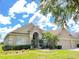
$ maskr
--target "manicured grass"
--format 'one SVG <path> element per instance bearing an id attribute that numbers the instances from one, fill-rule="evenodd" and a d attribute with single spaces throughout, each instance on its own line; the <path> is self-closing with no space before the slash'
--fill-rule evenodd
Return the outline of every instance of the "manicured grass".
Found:
<path id="1" fill-rule="evenodd" d="M 0 44 L 0 53 L 3 52 L 2 47 L 4 45 Z"/>
<path id="2" fill-rule="evenodd" d="M 79 59 L 79 51 L 75 51 L 63 50 L 21 50 L 11 51 L 13 50 L 9 51 L 4 51 L 1 49 L 1 45 L 0 48 L 0 59 Z"/>
<path id="3" fill-rule="evenodd" d="M 77 51 L 61 50 L 19 50 L 21 51 L 17 50 L 19 51 L 9 51 L 1 52 L 0 55 L 0 59 L 79 59 L 79 52 Z"/>

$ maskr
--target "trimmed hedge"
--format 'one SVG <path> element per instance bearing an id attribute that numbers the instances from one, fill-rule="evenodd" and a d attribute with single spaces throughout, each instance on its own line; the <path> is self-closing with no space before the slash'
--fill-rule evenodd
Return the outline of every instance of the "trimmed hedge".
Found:
<path id="1" fill-rule="evenodd" d="M 11 46 L 3 46 L 2 49 L 6 51 L 7 50 L 12 50 L 13 47 Z"/>
<path id="2" fill-rule="evenodd" d="M 14 46 L 13 50 L 17 50 L 26 49 L 30 49 L 31 47 L 31 45 L 22 45 L 18 46 Z"/>
<path id="3" fill-rule="evenodd" d="M 63 46 L 59 45 L 55 47 L 58 49 L 62 49 L 62 47 Z"/>
<path id="4" fill-rule="evenodd" d="M 79 48 L 79 44 L 77 44 L 77 48 Z"/>
<path id="5" fill-rule="evenodd" d="M 17 50 L 26 49 L 30 49 L 31 47 L 31 45 L 20 45 L 18 46 L 3 46 L 2 49 L 5 50 Z"/>

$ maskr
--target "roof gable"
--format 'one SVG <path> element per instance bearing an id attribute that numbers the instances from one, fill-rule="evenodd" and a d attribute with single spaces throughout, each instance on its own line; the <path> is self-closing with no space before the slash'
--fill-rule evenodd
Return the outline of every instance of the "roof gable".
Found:
<path id="1" fill-rule="evenodd" d="M 34 25 L 33 23 L 29 23 L 29 24 L 23 27 L 17 29 L 12 32 L 24 33 L 26 33 L 33 30 L 35 28 L 36 28 L 41 31 L 43 31 L 43 30 L 39 28 L 39 27 Z"/>
<path id="2" fill-rule="evenodd" d="M 60 37 L 65 39 L 66 38 L 70 38 L 67 40 L 72 39 L 76 39 L 65 29 L 64 29 L 60 31 L 56 30 L 52 31 L 54 30 L 50 31 L 54 34 L 59 36 Z"/>

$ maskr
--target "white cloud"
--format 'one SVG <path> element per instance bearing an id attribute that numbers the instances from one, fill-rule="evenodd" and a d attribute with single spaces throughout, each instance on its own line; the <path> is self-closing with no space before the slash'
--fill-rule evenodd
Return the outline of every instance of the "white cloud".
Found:
<path id="1" fill-rule="evenodd" d="M 10 8 L 9 13 L 10 16 L 13 17 L 15 16 L 15 13 L 20 13 L 25 12 L 29 14 L 31 14 L 35 12 L 37 7 L 37 5 L 34 1 L 30 3 L 27 4 L 26 0 L 19 0 Z"/>
<path id="2" fill-rule="evenodd" d="M 11 18 L 7 16 L 7 17 L 0 14 L 0 23 L 2 24 L 6 24 L 4 25 L 8 24 L 11 24 L 10 19 Z"/>
<path id="3" fill-rule="evenodd" d="M 47 13 L 47 17 L 49 20 L 51 16 L 52 18 L 52 14 L 50 12 L 48 15 Z"/>
<path id="4" fill-rule="evenodd" d="M 54 27 L 54 30 L 57 28 L 56 25 L 50 22 L 49 19 L 51 15 L 52 14 L 48 14 L 46 18 L 44 15 L 40 14 L 40 10 L 36 12 L 32 18 L 30 18 L 29 23 L 34 22 L 36 21 L 38 26 L 42 29 L 46 30 L 45 27 L 47 25 L 50 27 Z"/>
<path id="5" fill-rule="evenodd" d="M 8 30 L 8 28 L 6 27 L 2 28 L 0 28 L 0 32 L 2 33 L 6 33 Z"/>
<path id="6" fill-rule="evenodd" d="M 4 27 L 5 28 L 0 28 L 0 32 L 3 33 L 8 33 L 16 29 L 22 27 L 20 26 L 22 25 L 18 24 L 13 27 L 8 27 L 10 28 Z"/>
<path id="7" fill-rule="evenodd" d="M 35 12 L 37 8 L 37 4 L 33 1 L 33 2 L 27 4 L 27 5 L 24 11 L 28 13 L 28 14 L 32 13 L 31 14 Z"/>
<path id="8" fill-rule="evenodd" d="M 73 18 L 72 16 L 67 23 L 70 27 L 70 23 L 71 24 L 75 25 L 75 21 L 74 23 Z"/>
<path id="9" fill-rule="evenodd" d="M 3 41 L 5 37 L 8 33 L 13 31 L 16 30 L 16 29 L 22 27 L 20 26 L 22 25 L 18 24 L 13 27 L 8 27 L 10 28 L 4 27 L 5 28 L 0 28 L 0 32 L 1 36 L 0 41 L 1 43 Z"/>
<path id="10" fill-rule="evenodd" d="M 19 13 L 24 11 L 22 10 L 24 6 L 27 2 L 24 0 L 18 0 L 10 9 L 9 11 L 9 15 L 14 16 L 14 13 Z"/>
<path id="11" fill-rule="evenodd" d="M 35 21 L 36 16 L 37 16 L 41 17 L 40 12 L 40 10 L 35 13 L 34 14 L 30 19 L 29 22 L 30 24 L 34 19 Z"/>
<path id="12" fill-rule="evenodd" d="M 68 31 L 75 32 L 79 32 L 79 25 L 77 24 L 79 24 L 78 20 L 76 24 L 73 20 L 74 13 L 67 23 L 70 28 L 70 30 Z"/>
<path id="13" fill-rule="evenodd" d="M 24 23 L 24 20 L 20 19 L 18 20 L 22 23 Z"/>
<path id="14" fill-rule="evenodd" d="M 24 13 L 23 18 L 25 18 L 29 17 L 28 13 L 27 15 L 25 14 Z"/>
<path id="15" fill-rule="evenodd" d="M 10 28 L 11 31 L 10 32 L 14 30 L 16 30 L 16 29 L 21 27 L 21 24 L 18 24 L 16 25 L 12 28 Z"/>
<path id="16" fill-rule="evenodd" d="M 77 24 L 72 27 L 74 28 L 70 30 L 74 30 L 74 32 L 79 32 L 79 25 Z"/>

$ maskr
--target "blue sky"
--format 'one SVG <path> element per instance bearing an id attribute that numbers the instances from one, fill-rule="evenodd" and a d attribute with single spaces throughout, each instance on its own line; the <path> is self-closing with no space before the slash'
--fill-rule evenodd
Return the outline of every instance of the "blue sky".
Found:
<path id="1" fill-rule="evenodd" d="M 38 6 L 40 5 L 40 1 L 38 0 L 33 1 L 31 0 L 0 0 L 0 34 L 2 39 L 6 34 L 7 33 L 8 33 L 18 28 L 28 24 L 28 23 L 32 23 L 31 22 L 37 25 L 38 27 L 39 25 L 39 28 L 46 30 L 51 30 L 49 29 L 54 30 L 58 27 L 53 23 L 51 23 L 55 20 L 54 19 L 51 15 L 51 13 L 49 13 L 47 17 L 41 14 L 40 15 L 40 10 L 38 10 L 39 7 Z M 68 24 L 70 27 L 69 31 L 73 32 L 78 31 L 79 27 L 79 26 L 75 24 L 72 20 L 72 18 L 68 23 Z"/>

